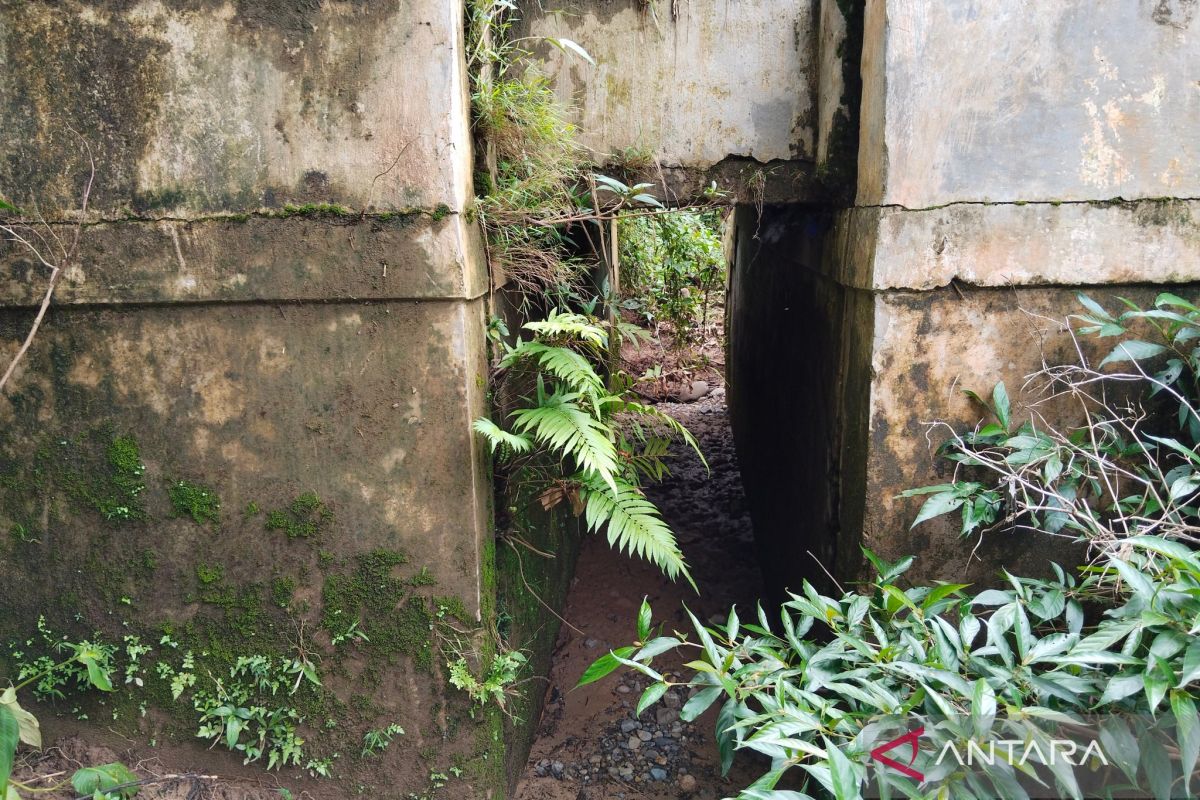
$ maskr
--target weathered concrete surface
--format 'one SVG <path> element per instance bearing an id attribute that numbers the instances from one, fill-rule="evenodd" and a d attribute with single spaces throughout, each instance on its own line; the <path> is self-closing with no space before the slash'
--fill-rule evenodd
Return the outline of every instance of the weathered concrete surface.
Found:
<path id="1" fill-rule="evenodd" d="M 302 763 L 281 773 L 297 796 L 402 798 L 431 792 L 429 773 L 462 766 L 446 796 L 498 799 L 504 792 L 503 724 L 499 714 L 482 714 L 445 681 L 445 664 L 462 654 L 477 670 L 491 648 L 496 598 L 489 461 L 471 432 L 471 420 L 486 413 L 486 271 L 477 227 L 469 218 L 472 156 L 462 48 L 462 6 L 430 0 L 320 3 L 259 0 L 117 0 L 61 3 L 0 0 L 0 195 L 19 203 L 39 245 L 56 252 L 55 234 L 70 241 L 93 156 L 96 174 L 78 258 L 67 264 L 45 324 L 0 401 L 0 579 L 0 640 L 26 639 L 43 613 L 56 631 L 76 637 L 138 635 L 155 646 L 165 631 L 196 654 L 199 677 L 226 674 L 238 656 L 315 657 L 324 685 L 280 702 L 298 707 L 307 758 L 331 758 L 332 779 L 308 780 Z M 222 774 L 240 771 L 240 757 L 199 747 L 190 700 L 173 701 L 162 679 L 149 674 L 144 694 L 126 686 L 105 699 L 81 698 L 91 717 L 141 744 L 156 738 L 166 759 Z M 28 330 L 49 271 L 19 245 L 0 246 L 0 363 L 6 365 Z M 220 521 L 196 522 L 169 495 L 183 479 L 220 497 Z M 406 731 L 384 754 L 359 760 L 364 734 L 396 722 Z M 116 466 L 134 439 L 144 471 L 134 476 Z M 356 620 L 371 641 L 334 643 Z M 12 674 L 13 660 L 2 648 L 0 674 Z"/>
<path id="2" fill-rule="evenodd" d="M 968 388 L 986 396 L 997 382 L 1003 380 L 1014 398 L 1014 420 L 1027 419 L 1020 390 L 1026 376 L 1041 368 L 1043 357 L 1048 364 L 1078 363 L 1074 342 L 1057 321 L 1080 309 L 1074 293 L 1082 291 L 1111 308 L 1118 306 L 1119 295 L 1148 306 L 1160 289 L 1153 287 L 1084 286 L 1067 288 L 947 289 L 924 292 L 889 292 L 876 295 L 873 303 L 869 432 L 863 451 L 865 472 L 861 491 L 849 495 L 849 501 L 862 503 L 862 544 L 893 560 L 908 554 L 918 556 L 913 578 L 982 583 L 996 582 L 1000 568 L 1019 574 L 1048 575 L 1050 560 L 1067 566 L 1079 562 L 1084 553 L 1080 547 L 1042 533 L 1000 532 L 965 539 L 958 534 L 961 521 L 955 513 L 908 530 L 924 498 L 898 498 L 904 489 L 947 482 L 955 465 L 935 457 L 934 449 L 949 437 L 948 429 L 929 426 L 941 421 L 960 431 L 974 426 L 987 412 L 963 394 Z M 1112 348 L 1112 341 L 1084 337 L 1078 341 L 1089 358 L 1100 357 Z M 1189 298 L 1200 292 L 1200 285 L 1190 284 L 1171 288 Z M 854 575 L 853 563 L 843 565 Z M 853 538 L 843 544 L 853 548 Z M 1074 418 L 1066 409 L 1064 419 Z"/>
<path id="3" fill-rule="evenodd" d="M 1178 283 L 1200 279 L 1200 201 L 1171 199 L 1108 203 L 955 204 L 943 208 L 914 211 L 892 207 L 858 207 L 842 216 L 833 235 L 835 252 L 843 255 L 835 264 L 838 280 L 849 286 L 876 290 L 903 289 L 926 290 L 948 285 L 952 281 L 982 286 L 1153 283 Z"/>
<path id="4" fill-rule="evenodd" d="M 55 304 L 163 303 L 438 298 L 474 299 L 485 293 L 488 280 L 476 230 L 459 214 L 436 211 L 392 218 L 321 214 L 192 220 L 126 221 L 87 225 L 82 235 L 80 259 L 62 276 L 55 294 Z M 0 241 L 0 305 L 31 305 L 41 301 L 47 271 L 20 243 Z M 59 235 L 70 240 L 71 226 L 58 225 Z"/>
<path id="5" fill-rule="evenodd" d="M 923 208 L 958 201 L 1035 201 L 1200 196 L 1200 143 L 1187 132 L 1200 128 L 1200 93 L 1195 68 L 1200 59 L 1200 8 L 1191 0 L 1143 0 L 1097 4 L 1088 2 L 1031 3 L 1024 0 L 925 2 L 909 0 L 867 0 L 863 61 L 864 87 L 858 204 Z"/>
<path id="6" fill-rule="evenodd" d="M 97 168 L 91 206 L 95 216 L 192 216 L 203 212 L 273 208 L 289 203 L 339 203 L 359 209 L 460 208 L 471 195 L 469 127 L 462 47 L 462 4 L 422 0 L 322 4 L 253 0 L 46 2 L 0 2 L 0 107 L 5 135 L 0 141 L 0 191 L 21 203 L 32 198 L 49 219 L 77 210 L 88 170 L 82 142 L 90 146 Z"/>
<path id="7" fill-rule="evenodd" d="M 406 729 L 405 746 L 378 763 L 335 762 L 334 778 L 304 786 L 314 798 L 345 798 L 349 786 L 372 785 L 374 797 L 401 797 L 424 790 L 430 768 L 411 757 L 415 749 L 482 765 L 459 785 L 464 797 L 486 797 L 503 779 L 491 750 L 492 728 L 468 718 L 465 700 L 445 684 L 432 596 L 461 604 L 456 625 L 470 626 L 491 595 L 480 573 L 490 555 L 488 469 L 470 430 L 471 419 L 484 411 L 483 304 L 477 301 L 206 305 L 53 311 L 0 405 L 0 528 L 3 532 L 4 640 L 27 637 L 42 614 L 56 632 L 117 640 L 130 632 L 153 644 L 165 629 L 212 669 L 237 655 L 284 655 L 301 645 L 318 659 L 326 694 L 315 706 L 301 694 L 285 702 L 302 708 L 309 758 L 358 751 L 363 730 L 398 720 Z M 127 689 L 110 700 L 125 736 L 194 742 L 195 725 L 188 704 L 159 705 L 161 679 L 148 676 L 145 696 Z M 113 440 L 134 436 L 146 469 L 139 499 L 145 518 L 106 519 L 98 510 Z M 198 524 L 172 507 L 167 489 L 180 478 L 208 487 L 221 499 L 220 523 Z M 366 606 L 340 606 L 337 592 L 375 555 L 406 562 L 383 573 Z M 299 515 L 317 527 L 294 538 L 270 522 L 308 491 L 320 499 L 320 511 Z M 372 640 L 348 652 L 329 646 L 341 613 L 361 619 Z M 30 318 L 28 310 L 0 313 L 1 358 L 7 363 Z M 205 757 L 212 771 L 229 772 L 233 758 L 217 750 Z M 107 720 L 108 709 L 84 699 L 93 717 Z M 143 699 L 155 710 L 145 721 L 135 711 Z M 301 770 L 286 770 L 285 779 L 295 787 Z M 281 582 L 295 589 L 279 600 Z M 167 649 L 154 658 L 177 658 Z M 338 727 L 321 729 L 326 717 Z"/>
<path id="8" fill-rule="evenodd" d="M 535 2 L 522 3 L 521 35 L 568 38 L 582 45 L 598 63 L 596 67 L 544 45 L 537 48 L 562 100 L 575 109 L 584 144 L 601 154 L 616 154 L 628 147 L 656 155 L 665 165 L 706 168 L 734 155 L 764 162 L 774 160 L 813 160 L 816 146 L 817 17 L 815 4 L 767 0 L 710 0 L 673 4 L 646 4 L 631 0 L 575 0 L 544 14 Z"/>

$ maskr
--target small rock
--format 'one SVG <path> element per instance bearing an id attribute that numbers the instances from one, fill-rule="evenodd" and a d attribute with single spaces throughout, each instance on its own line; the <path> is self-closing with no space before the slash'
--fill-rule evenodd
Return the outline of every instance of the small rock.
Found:
<path id="1" fill-rule="evenodd" d="M 616 688 L 616 692 L 622 694 L 629 694 L 631 691 L 630 687 L 624 684 L 619 684 Z"/>
<path id="2" fill-rule="evenodd" d="M 585 647 L 589 649 L 593 649 L 598 646 L 599 642 L 593 638 L 587 638 L 584 642 Z"/>
<path id="3" fill-rule="evenodd" d="M 655 767 L 650 770 L 650 776 L 653 780 L 660 781 L 666 780 L 667 776 L 667 772 L 663 769 L 659 767 Z"/>
<path id="4" fill-rule="evenodd" d="M 679 712 L 677 708 L 660 708 L 655 710 L 655 716 L 656 722 L 660 725 L 667 725 L 678 720 L 679 716 Z"/>
<path id="5" fill-rule="evenodd" d="M 642 740 L 636 736 L 631 736 L 626 744 L 626 749 L 637 751 L 641 746 Z"/>
<path id="6" fill-rule="evenodd" d="M 686 793 L 690 793 L 695 791 L 697 783 L 696 778 L 689 774 L 684 774 L 679 780 L 679 784 L 680 790 Z"/>
<path id="7" fill-rule="evenodd" d="M 691 381 L 690 387 L 681 391 L 679 398 L 680 402 L 692 402 L 706 396 L 712 390 L 706 381 L 701 380 Z"/>
<path id="8" fill-rule="evenodd" d="M 640 740 L 644 742 L 650 741 L 652 737 L 651 733 L 645 729 L 637 731 L 637 735 Z"/>
<path id="9" fill-rule="evenodd" d="M 641 724 L 635 720 L 625 719 L 620 724 L 620 729 L 623 734 L 628 734 L 636 730 L 641 727 Z"/>
<path id="10" fill-rule="evenodd" d="M 678 693 L 674 691 L 668 691 L 663 698 L 663 703 L 666 707 L 675 709 L 680 708 L 682 701 Z"/>
<path id="11" fill-rule="evenodd" d="M 563 775 L 565 767 L 562 761 L 555 761 L 549 766 L 554 777 L 561 779 Z"/>

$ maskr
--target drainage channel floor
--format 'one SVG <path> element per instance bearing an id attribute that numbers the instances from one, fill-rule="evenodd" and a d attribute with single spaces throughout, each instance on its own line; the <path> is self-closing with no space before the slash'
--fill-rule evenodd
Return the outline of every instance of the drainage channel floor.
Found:
<path id="1" fill-rule="evenodd" d="M 692 452 L 673 454 L 667 481 L 646 490 L 675 532 L 702 593 L 698 597 L 685 582 L 672 583 L 651 566 L 611 550 L 603 537 L 589 536 L 584 543 L 563 616 L 576 630 L 563 625 L 556 647 L 545 708 L 527 768 L 518 789 L 517 800 L 623 800 L 679 798 L 710 800 L 734 795 L 768 769 L 767 762 L 739 752 L 729 778 L 721 778 L 713 730 L 717 706 L 690 725 L 679 720 L 679 709 L 687 697 L 674 689 L 639 717 L 633 715 L 637 700 L 649 679 L 626 670 L 587 687 L 572 689 L 587 666 L 610 649 L 631 643 L 637 609 L 646 595 L 665 630 L 690 630 L 683 604 L 703 619 L 724 618 L 731 604 L 737 603 L 742 617 L 750 615 L 762 586 L 724 401 L 724 388 L 720 388 L 691 403 L 661 403 L 659 407 L 685 424 L 697 438 L 712 470 L 710 474 Z M 656 668 L 679 676 L 681 665 L 696 656 L 656 659 Z"/>

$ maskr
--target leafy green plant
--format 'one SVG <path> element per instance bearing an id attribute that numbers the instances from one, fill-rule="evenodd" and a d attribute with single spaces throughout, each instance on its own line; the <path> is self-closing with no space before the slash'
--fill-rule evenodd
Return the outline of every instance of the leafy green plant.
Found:
<path id="1" fill-rule="evenodd" d="M 961 583 L 902 588 L 899 581 L 914 559 L 890 564 L 868 553 L 879 575 L 868 591 L 828 598 L 807 584 L 771 618 L 760 607 L 754 622 L 742 622 L 734 609 L 723 626 L 706 626 L 690 614 L 691 631 L 666 634 L 652 629 L 649 604 L 642 605 L 634 644 L 603 656 L 586 671 L 579 683 L 590 683 L 625 665 L 653 681 L 638 700 L 639 714 L 673 688 L 693 691 L 680 714 L 688 722 L 721 700 L 715 731 L 724 771 L 741 748 L 770 757 L 772 768 L 739 796 L 745 800 L 796 800 L 810 795 L 775 789 L 788 771 L 796 769 L 808 785 L 841 800 L 861 797 L 871 749 L 919 715 L 940 721 L 924 728 L 936 751 L 944 742 L 1007 740 L 1043 736 L 1042 722 L 1070 721 L 1086 713 L 1107 712 L 1103 736 L 1136 745 L 1114 749 L 1114 788 L 1123 780 L 1151 786 L 1158 797 L 1169 797 L 1171 783 L 1194 772 L 1200 747 L 1196 702 L 1200 689 L 1200 559 L 1185 546 L 1155 535 L 1128 538 L 1124 557 L 1111 554 L 1076 577 L 1055 568 L 1056 578 L 1047 581 L 1006 575 L 1007 587 L 970 594 Z M 1024 797 L 1012 764 L 1002 760 L 970 770 L 926 769 L 923 784 L 886 769 L 873 771 L 885 796 L 977 798 Z M 1050 761 L 1029 768 L 1070 797 L 1079 793 L 1071 770 Z M 1134 721 L 1168 708 L 1180 725 L 1172 741 Z M 655 658 L 678 649 L 686 652 L 688 677 L 676 679 L 654 669 Z M 1088 624 L 1087 607 L 1105 607 L 1097 622 Z"/>
<path id="2" fill-rule="evenodd" d="M 671 578 L 692 579 L 674 536 L 654 505 L 639 491 L 642 479 L 658 480 L 667 472 L 664 460 L 670 439 L 675 436 L 700 453 L 693 437 L 680 423 L 653 407 L 630 399 L 627 385 L 619 380 L 611 391 L 593 364 L 602 361 L 608 346 L 608 331 L 594 320 L 580 314 L 554 311 L 544 320 L 529 322 L 522 327 L 533 337 L 505 346 L 499 368 L 519 380 L 533 380 L 534 393 L 509 414 L 506 428 L 486 418 L 476 419 L 474 427 L 521 485 L 529 487 L 547 510 L 565 501 L 593 532 L 605 529 L 610 545 L 656 564 Z"/>
<path id="3" fill-rule="evenodd" d="M 80 768 L 68 780 L 34 786 L 14 780 L 12 775 L 16 750 L 21 743 L 40 749 L 42 745 L 40 726 L 36 717 L 20 705 L 17 692 L 31 686 L 35 695 L 42 698 L 63 697 L 66 688 L 94 689 L 109 693 L 113 690 L 113 668 L 111 660 L 115 648 L 87 641 L 71 642 L 63 638 L 56 639 L 47 628 L 44 619 L 39 619 L 39 632 L 53 650 L 66 658 L 41 657 L 25 664 L 21 650 L 13 651 L 12 656 L 20 665 L 18 679 L 0 694 L 0 790 L 6 800 L 20 800 L 24 794 L 35 795 L 58 790 L 70 785 L 76 792 L 104 800 L 109 797 L 131 797 L 136 794 L 138 778 L 123 765 L 116 763 Z M 139 656 L 142 652 L 137 642 L 127 642 Z"/>
<path id="4" fill-rule="evenodd" d="M 312 666 L 291 660 L 258 655 L 239 658 L 230 671 L 227 679 L 212 678 L 207 686 L 194 692 L 192 704 L 199 715 L 200 726 L 196 736 L 215 742 L 221 742 L 229 749 L 243 753 L 246 765 L 267 756 L 267 769 L 300 764 L 304 740 L 297 735 L 296 726 L 301 720 L 299 713 L 292 706 L 273 703 L 269 700 L 291 685 L 287 694 L 296 694 L 305 678 L 315 685 L 321 685 Z"/>
<path id="5" fill-rule="evenodd" d="M 995 420 L 962 434 L 943 424 L 950 436 L 939 453 L 957 465 L 951 482 L 905 491 L 902 496 L 928 495 L 913 525 L 958 510 L 964 535 L 1000 527 L 1022 528 L 1078 538 L 1098 548 L 1117 548 L 1129 535 L 1152 534 L 1200 544 L 1200 457 L 1196 455 L 1200 376 L 1200 310 L 1173 294 L 1161 294 L 1154 309 L 1143 310 L 1125 300 L 1129 310 L 1115 317 L 1086 295 L 1079 298 L 1089 313 L 1075 317 L 1085 324 L 1075 332 L 1081 335 L 1124 336 L 1134 324 L 1147 323 L 1159 341 L 1124 338 L 1093 368 L 1082 356 L 1078 363 L 1045 367 L 1027 380 L 1026 418 L 1018 424 L 1005 383 L 996 384 L 989 402 L 971 392 L 967 394 L 989 410 Z M 1058 423 L 1065 410 L 1073 425 Z"/>
<path id="6" fill-rule="evenodd" d="M 364 734 L 361 756 L 365 758 L 376 754 L 385 750 L 396 736 L 405 734 L 403 728 L 397 724 L 391 724 L 381 729 L 371 730 Z"/>
<path id="7" fill-rule="evenodd" d="M 518 679 L 521 670 L 527 662 L 525 655 L 518 651 L 507 650 L 493 654 L 481 678 L 475 675 L 465 657 L 459 657 L 448 663 L 449 679 L 451 684 L 468 695 L 476 705 L 483 706 L 492 701 L 503 710 L 506 706 L 506 696 Z"/>
<path id="8" fill-rule="evenodd" d="M 623 293 L 627 296 L 626 307 L 639 310 L 650 321 L 662 319 L 670 323 L 679 339 L 689 338 L 698 322 L 702 329 L 706 324 L 710 293 L 724 289 L 726 261 L 720 234 L 722 219 L 719 211 L 709 210 L 650 215 L 625 215 L 619 224 L 620 259 L 624 277 Z"/>

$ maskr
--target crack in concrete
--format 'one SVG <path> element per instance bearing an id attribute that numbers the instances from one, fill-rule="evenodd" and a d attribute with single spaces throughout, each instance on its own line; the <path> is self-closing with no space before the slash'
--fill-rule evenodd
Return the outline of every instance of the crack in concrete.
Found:
<path id="1" fill-rule="evenodd" d="M 896 210 L 910 212 L 919 212 L 945 209 L 959 206 L 979 206 L 983 207 L 996 206 L 1047 206 L 1051 207 L 1085 205 L 1101 208 L 1116 206 L 1131 206 L 1146 203 L 1200 202 L 1200 197 L 1146 197 L 1129 199 L 1118 196 L 1113 198 L 1080 200 L 1036 200 L 982 201 L 962 200 L 924 207 L 910 207 L 900 204 L 871 204 L 851 206 L 849 210 L 872 209 Z"/>

